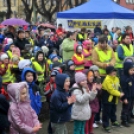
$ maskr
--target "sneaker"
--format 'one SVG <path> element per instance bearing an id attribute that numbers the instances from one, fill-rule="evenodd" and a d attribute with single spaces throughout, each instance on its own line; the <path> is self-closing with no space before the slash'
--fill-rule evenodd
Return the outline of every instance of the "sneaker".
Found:
<path id="1" fill-rule="evenodd" d="M 95 121 L 95 123 L 100 124 L 102 124 L 102 120 L 98 121 Z"/>
<path id="2" fill-rule="evenodd" d="M 130 127 L 129 123 L 125 121 L 124 123 L 124 121 L 120 123 L 125 127 Z"/>
<path id="3" fill-rule="evenodd" d="M 110 128 L 111 127 L 107 127 L 103 129 L 108 133 L 111 133 Z"/>
<path id="4" fill-rule="evenodd" d="M 93 123 L 93 128 L 98 128 L 99 126 L 95 123 Z"/>
<path id="5" fill-rule="evenodd" d="M 112 126 L 115 127 L 120 127 L 120 124 L 116 121 L 112 123 Z"/>

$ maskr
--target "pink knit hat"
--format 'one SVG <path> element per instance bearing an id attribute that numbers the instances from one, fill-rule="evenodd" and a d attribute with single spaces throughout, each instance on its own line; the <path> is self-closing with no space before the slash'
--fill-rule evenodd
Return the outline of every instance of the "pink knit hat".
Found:
<path id="1" fill-rule="evenodd" d="M 75 82 L 78 83 L 79 83 L 83 81 L 87 80 L 87 78 L 85 74 L 81 72 L 76 72 L 75 77 Z"/>

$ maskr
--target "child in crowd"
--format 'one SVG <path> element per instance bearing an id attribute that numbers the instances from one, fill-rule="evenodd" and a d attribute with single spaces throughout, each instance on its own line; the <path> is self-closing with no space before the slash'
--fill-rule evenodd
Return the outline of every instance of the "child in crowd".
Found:
<path id="1" fill-rule="evenodd" d="M 122 99 L 123 104 L 122 105 L 122 110 L 121 115 L 122 125 L 126 127 L 129 127 L 130 126 L 129 123 L 133 123 L 134 122 L 131 117 L 132 109 L 133 111 L 134 97 L 134 76 L 133 78 L 134 72 L 134 64 L 131 62 L 125 62 L 124 65 L 124 73 L 121 78 L 121 87 L 125 95 L 124 96 Z"/>
<path id="2" fill-rule="evenodd" d="M 47 100 L 47 101 L 49 104 L 50 107 L 50 101 L 52 93 L 55 91 L 56 87 L 55 78 L 58 72 L 59 71 L 53 70 L 51 73 L 50 80 L 46 85 L 44 91 L 45 89 L 45 93 Z M 48 133 L 51 134 L 52 134 L 51 122 L 49 122 L 48 129 Z"/>
<path id="3" fill-rule="evenodd" d="M 97 94 L 97 95 L 94 100 L 93 100 L 89 102 L 91 109 L 91 117 L 86 123 L 85 130 L 85 134 L 93 134 L 93 126 L 95 114 L 98 113 L 99 109 L 99 102 L 98 95 L 100 94 L 101 84 L 102 83 L 96 83 L 96 89 L 98 93 Z M 95 81 L 94 80 L 95 78 L 93 70 L 89 70 L 87 73 L 87 80 L 88 84 L 87 82 L 89 90 L 90 90 L 90 92 L 93 87 Z"/>
<path id="4" fill-rule="evenodd" d="M 120 127 L 120 125 L 117 121 L 116 114 L 116 106 L 118 102 L 118 98 L 123 96 L 124 94 L 119 91 L 120 85 L 118 77 L 116 77 L 116 69 L 112 66 L 108 66 L 106 69 L 106 71 L 107 75 L 102 84 L 102 101 L 103 107 L 102 116 L 102 120 L 104 129 L 106 132 L 110 132 L 109 122 L 109 118 L 110 120 L 111 118 L 112 126 L 116 127 Z"/>
<path id="5" fill-rule="evenodd" d="M 72 95 L 75 95 L 76 97 L 76 102 L 73 104 L 71 112 L 72 112 L 71 116 L 74 121 L 74 134 L 85 134 L 85 125 L 86 121 L 90 119 L 91 115 L 91 109 L 89 103 L 89 101 L 92 101 L 95 97 L 97 93 L 96 88 L 96 84 L 94 84 L 91 90 L 91 92 L 89 89 L 87 83 L 87 79 L 86 75 L 81 72 L 77 72 L 75 75 L 75 77 L 76 85 L 75 83 L 72 89 Z"/>
<path id="6" fill-rule="evenodd" d="M 75 82 L 75 65 L 73 61 L 72 60 L 68 60 L 65 64 L 66 64 L 66 71 L 65 72 L 68 76 L 69 74 L 70 80 L 70 87 L 72 87 Z"/>
<path id="7" fill-rule="evenodd" d="M 8 94 L 2 85 L 2 77 L 0 75 L 0 94 L 4 95 L 5 96 L 8 101 L 9 99 L 9 98 Z"/>
<path id="8" fill-rule="evenodd" d="M 42 127 L 34 110 L 31 108 L 30 103 L 28 91 L 28 87 L 26 83 L 27 82 L 22 82 L 18 83 L 13 83 L 8 85 L 7 90 L 10 98 L 12 102 L 11 103 L 8 113 L 8 119 L 11 124 L 10 127 L 10 133 L 8 134 L 25 134 L 23 133 L 30 134 L 36 134 L 36 132 L 38 132 L 41 127 Z"/>
<path id="9" fill-rule="evenodd" d="M 38 51 L 36 54 L 35 58 L 32 62 L 32 67 L 36 72 L 38 76 L 38 79 L 37 79 L 39 87 L 41 91 L 41 94 L 44 95 L 44 90 L 45 78 L 47 73 L 48 65 L 47 65 L 43 51 Z"/>
<path id="10" fill-rule="evenodd" d="M 72 58 L 72 59 L 76 66 L 75 69 L 76 72 L 82 72 L 84 69 L 84 63 L 85 65 L 84 59 L 84 55 L 82 53 L 83 49 L 81 45 L 78 45 L 77 42 L 74 46 L 75 53 L 74 54 Z"/>
<path id="11" fill-rule="evenodd" d="M 15 46 L 13 42 L 12 44 L 9 44 L 8 47 L 9 47 L 7 51 L 6 52 L 10 60 L 11 58 L 12 60 L 12 50 Z"/>
<path id="12" fill-rule="evenodd" d="M 1 54 L 0 58 L 1 62 L 0 67 L 0 74 L 2 77 L 2 81 L 6 88 L 6 85 L 13 82 L 13 77 L 11 71 L 11 65 L 9 61 L 8 55 L 6 53 L 2 53 L 4 54 Z"/>
<path id="13" fill-rule="evenodd" d="M 84 67 L 87 69 L 92 65 L 91 54 L 92 56 L 93 43 L 89 40 L 85 40 L 82 45 L 83 47 L 83 53 L 85 61 Z"/>
<path id="14" fill-rule="evenodd" d="M 100 123 L 101 125 L 102 123 L 102 121 L 100 116 L 101 112 L 102 107 L 101 109 L 102 102 L 101 99 L 101 91 L 103 90 L 99 90 L 99 93 L 97 95 L 99 102 L 99 110 L 95 115 L 94 123 L 93 126 L 94 128 L 98 128 Z M 89 69 L 94 71 L 94 82 L 100 85 L 100 87 L 102 87 L 101 82 L 102 82 L 101 79 L 99 71 L 99 67 L 95 65 L 93 65 L 90 67 L 91 68 Z"/>
<path id="15" fill-rule="evenodd" d="M 0 93 L 0 134 L 6 134 L 6 130 L 8 130 L 10 125 L 9 121 L 8 120 L 8 114 L 9 104 L 6 98 L 3 94 Z"/>
<path id="16" fill-rule="evenodd" d="M 42 106 L 40 92 L 39 94 L 40 90 L 39 87 L 35 84 L 36 78 L 36 74 L 32 68 L 24 68 L 22 72 L 21 79 L 22 81 L 26 81 L 29 87 L 28 86 L 29 91 L 28 89 L 30 96 L 31 104 L 32 108 L 36 111 L 37 114 L 39 114 Z"/>
<path id="17" fill-rule="evenodd" d="M 71 116 L 70 112 L 71 104 L 75 102 L 75 96 L 70 96 L 69 98 L 69 94 L 68 92 L 70 84 L 70 79 L 68 75 L 64 74 L 62 74 L 58 73 L 56 76 L 56 86 L 57 86 L 55 91 L 53 93 L 51 97 L 50 104 L 50 117 L 51 125 L 53 130 L 53 134 L 67 134 L 67 131 L 65 123 L 69 121 L 70 121 Z"/>

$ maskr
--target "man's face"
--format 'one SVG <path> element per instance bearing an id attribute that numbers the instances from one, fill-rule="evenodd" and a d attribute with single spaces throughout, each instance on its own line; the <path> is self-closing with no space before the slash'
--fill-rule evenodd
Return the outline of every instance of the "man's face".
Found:
<path id="1" fill-rule="evenodd" d="M 72 40 L 76 39 L 76 37 L 75 33 L 69 37 L 71 38 L 69 39 L 73 39 Z"/>
<path id="2" fill-rule="evenodd" d="M 105 43 L 100 43 L 100 48 L 101 46 L 102 50 L 106 50 L 107 44 L 107 42 L 103 42 Z"/>
<path id="3" fill-rule="evenodd" d="M 22 32 L 23 33 L 19 33 L 18 37 L 21 39 L 25 38 L 25 34 Z"/>
<path id="4" fill-rule="evenodd" d="M 125 40 L 124 38 L 124 43 L 128 44 L 128 46 L 131 42 L 130 37 L 128 36 L 126 36 Z"/>

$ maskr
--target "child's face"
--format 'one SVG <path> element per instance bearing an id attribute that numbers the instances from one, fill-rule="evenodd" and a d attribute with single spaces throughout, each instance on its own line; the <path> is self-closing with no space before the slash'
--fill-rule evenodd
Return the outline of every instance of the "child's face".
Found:
<path id="1" fill-rule="evenodd" d="M 70 70 L 75 70 L 75 65 L 71 65 L 70 68 Z"/>
<path id="2" fill-rule="evenodd" d="M 99 71 L 95 70 L 97 71 L 94 71 L 95 78 L 96 77 L 100 76 L 99 75 Z"/>
<path id="3" fill-rule="evenodd" d="M 78 53 L 82 53 L 82 49 L 80 48 L 78 48 L 77 51 Z"/>
<path id="4" fill-rule="evenodd" d="M 29 72 L 26 74 L 26 81 L 31 83 L 32 81 L 33 83 L 34 78 L 33 73 Z"/>
<path id="5" fill-rule="evenodd" d="M 54 76 L 50 78 L 53 80 L 51 81 L 55 82 L 55 76 Z"/>
<path id="6" fill-rule="evenodd" d="M 38 61 L 43 61 L 43 54 L 39 54 L 38 57 Z"/>
<path id="7" fill-rule="evenodd" d="M 25 88 L 23 88 L 20 93 L 20 100 L 21 102 L 25 102 L 27 97 L 27 89 Z"/>
<path id="8" fill-rule="evenodd" d="M 134 75 L 134 68 L 130 68 L 132 69 L 129 69 L 129 75 Z"/>
<path id="9" fill-rule="evenodd" d="M 64 83 L 64 88 L 67 92 L 69 90 L 70 84 L 70 78 L 67 78 Z"/>
<path id="10" fill-rule="evenodd" d="M 83 88 L 84 87 L 87 85 L 87 80 L 83 80 L 85 81 L 81 81 L 80 84 Z"/>
<path id="11" fill-rule="evenodd" d="M 88 80 L 88 82 L 92 83 L 94 79 L 94 76 L 91 76 L 87 78 Z"/>
<path id="12" fill-rule="evenodd" d="M 57 62 L 58 61 L 58 57 L 55 57 L 53 60 L 53 62 Z"/>
<path id="13" fill-rule="evenodd" d="M 10 46 L 10 50 L 11 50 L 16 46 L 12 45 Z"/>
<path id="14" fill-rule="evenodd" d="M 118 75 L 117 74 L 117 73 L 118 72 L 114 71 L 109 75 L 114 76 Z"/>
<path id="15" fill-rule="evenodd" d="M 8 64 L 9 60 L 8 58 L 4 59 L 3 62 L 4 64 Z"/>
<path id="16" fill-rule="evenodd" d="M 19 61 L 18 59 L 17 61 L 13 62 L 14 65 L 18 65 Z"/>

